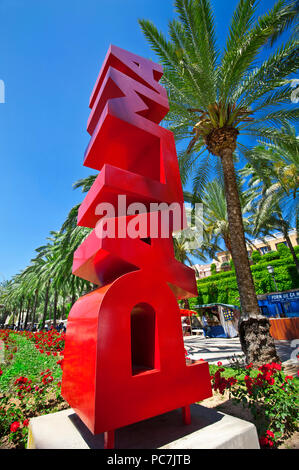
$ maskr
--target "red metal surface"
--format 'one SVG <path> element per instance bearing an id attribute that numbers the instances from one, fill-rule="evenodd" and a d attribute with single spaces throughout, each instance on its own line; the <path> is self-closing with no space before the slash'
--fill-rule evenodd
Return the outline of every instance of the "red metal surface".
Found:
<path id="1" fill-rule="evenodd" d="M 186 365 L 180 314 L 177 299 L 196 296 L 197 290 L 194 271 L 175 260 L 171 235 L 173 229 L 183 229 L 186 225 L 184 210 L 180 219 L 165 225 L 164 212 L 158 213 L 158 228 L 167 232 L 166 239 L 161 236 L 149 238 L 151 231 L 152 213 L 126 216 L 127 205 L 133 202 L 143 202 L 148 209 L 151 202 L 178 203 L 183 211 L 183 196 L 173 134 L 157 125 L 169 110 L 166 91 L 158 82 L 162 75 L 162 66 L 111 45 L 90 99 L 91 114 L 87 124 L 91 139 L 85 154 L 84 165 L 100 170 L 100 174 L 80 207 L 77 224 L 95 228 L 74 254 L 73 273 L 101 287 L 82 297 L 74 304 L 68 317 L 62 386 L 62 395 L 94 434 L 105 432 L 181 407 L 184 411 L 184 421 L 189 423 L 188 405 L 212 395 L 208 365 L 204 361 Z M 126 195 L 126 205 L 114 215 L 120 223 L 113 238 L 104 237 L 104 226 L 96 226 L 103 215 L 95 209 L 100 202 L 109 202 L 115 205 L 120 195 Z M 144 235 L 134 239 L 122 235 L 122 230 L 138 219 L 140 223 L 147 221 Z M 111 446 L 112 438 L 106 433 L 106 446 Z M 106 224 L 114 220 L 105 217 Z"/>
<path id="2" fill-rule="evenodd" d="M 183 418 L 183 422 L 186 426 L 187 425 L 191 424 L 191 414 L 190 405 L 188 405 L 183 407 L 182 408 Z"/>

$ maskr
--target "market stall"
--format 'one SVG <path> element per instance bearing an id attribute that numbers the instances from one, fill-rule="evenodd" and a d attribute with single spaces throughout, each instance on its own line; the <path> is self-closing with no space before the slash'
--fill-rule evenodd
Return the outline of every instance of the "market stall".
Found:
<path id="1" fill-rule="evenodd" d="M 204 332 L 205 336 L 210 337 L 223 337 L 232 338 L 238 336 L 238 323 L 240 315 L 240 310 L 238 306 L 226 304 L 218 303 L 211 304 L 203 304 L 194 307 L 198 308 L 204 327 Z"/>
<path id="2" fill-rule="evenodd" d="M 201 330 L 201 325 L 198 320 L 197 317 L 198 313 L 195 311 L 187 309 L 180 309 L 182 324 L 183 334 L 184 336 L 189 333 L 191 335 L 194 333 L 198 334 L 199 330 Z"/>

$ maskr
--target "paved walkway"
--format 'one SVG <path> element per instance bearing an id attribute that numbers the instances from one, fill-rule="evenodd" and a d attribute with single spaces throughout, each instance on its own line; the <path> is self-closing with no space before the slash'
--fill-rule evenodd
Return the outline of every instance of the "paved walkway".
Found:
<path id="1" fill-rule="evenodd" d="M 184 339 L 185 347 L 189 357 L 196 360 L 201 359 L 207 360 L 210 363 L 216 363 L 220 361 L 225 365 L 231 361 L 233 357 L 243 358 L 244 355 L 241 349 L 239 338 L 204 338 L 197 336 L 185 336 Z M 296 353 L 299 354 L 299 338 L 298 340 L 286 341 L 275 341 L 276 349 L 281 361 L 291 363 L 297 366 L 299 362 L 296 358 Z"/>

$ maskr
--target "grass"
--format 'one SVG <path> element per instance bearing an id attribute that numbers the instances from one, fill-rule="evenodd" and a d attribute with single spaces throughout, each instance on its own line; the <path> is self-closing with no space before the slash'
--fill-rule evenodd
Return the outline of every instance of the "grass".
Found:
<path id="1" fill-rule="evenodd" d="M 45 354 L 41 354 L 35 347 L 34 343 L 26 338 L 16 334 L 11 334 L 11 338 L 15 340 L 15 346 L 17 346 L 17 351 L 14 355 L 13 361 L 3 370 L 3 374 L 0 378 L 0 390 L 3 392 L 9 390 L 12 380 L 18 378 L 16 377 L 24 376 L 31 380 L 34 383 L 40 379 L 40 373 L 49 368 L 52 372 L 53 378 L 57 380 L 61 380 L 62 373 L 61 368 L 57 365 L 57 361 L 61 356 L 48 356 Z"/>

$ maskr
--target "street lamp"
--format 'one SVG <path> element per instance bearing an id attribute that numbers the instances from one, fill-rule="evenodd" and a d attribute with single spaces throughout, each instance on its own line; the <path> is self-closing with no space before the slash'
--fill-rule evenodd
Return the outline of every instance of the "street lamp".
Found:
<path id="1" fill-rule="evenodd" d="M 268 271 L 271 275 L 273 279 L 276 291 L 278 291 L 278 288 L 276 283 L 274 274 L 274 270 L 273 266 L 269 265 L 268 264 L 267 269 Z"/>

